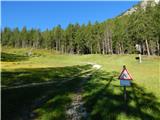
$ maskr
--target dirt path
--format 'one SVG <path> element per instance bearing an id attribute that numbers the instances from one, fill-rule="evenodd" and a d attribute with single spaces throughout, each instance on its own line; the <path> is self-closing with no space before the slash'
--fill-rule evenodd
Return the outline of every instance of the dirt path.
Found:
<path id="1" fill-rule="evenodd" d="M 82 96 L 83 88 L 79 87 L 81 88 L 76 89 L 75 94 L 72 99 L 72 103 L 66 108 L 67 120 L 80 120 L 82 118 L 86 119 L 87 118 L 87 114 L 86 110 L 84 106 L 84 102 L 82 100 Z M 35 101 L 34 102 L 32 106 L 28 108 L 28 106 L 26 109 L 22 110 L 22 119 L 25 120 L 30 120 L 34 119 L 35 115 L 33 111 L 33 110 L 39 106 L 40 106 L 49 99 L 47 96 L 43 96 L 43 97 Z M 56 83 L 60 85 L 65 83 L 66 82 L 70 81 L 68 80 L 60 83 L 55 82 L 55 81 L 39 83 L 33 83 L 25 85 L 16 86 L 12 87 L 6 87 L 5 90 L 19 89 L 20 88 L 32 87 L 44 85 L 52 84 Z M 80 84 L 82 84 L 79 86 L 83 86 L 84 83 L 98 70 L 103 66 L 93 63 L 90 62 L 86 63 L 92 65 L 93 71 L 81 77 L 85 77 L 84 78 L 81 82 Z M 74 77 L 69 80 L 75 79 L 76 76 L 80 76 L 79 75 L 78 73 L 77 75 L 73 76 Z"/>
<path id="2" fill-rule="evenodd" d="M 75 93 L 75 94 L 72 99 L 72 103 L 70 105 L 67 109 L 66 112 L 67 116 L 67 120 L 76 120 L 87 119 L 88 115 L 86 110 L 84 106 L 84 101 L 83 103 L 82 96 L 83 88 L 78 88 L 76 92 Z M 88 79 L 94 74 L 92 73 L 94 73 L 102 67 L 103 66 L 93 63 L 87 63 L 92 65 L 94 69 L 96 69 L 94 72 L 90 73 L 85 76 L 85 79 L 83 79 L 80 86 L 84 86 L 83 85 L 87 80 Z"/>

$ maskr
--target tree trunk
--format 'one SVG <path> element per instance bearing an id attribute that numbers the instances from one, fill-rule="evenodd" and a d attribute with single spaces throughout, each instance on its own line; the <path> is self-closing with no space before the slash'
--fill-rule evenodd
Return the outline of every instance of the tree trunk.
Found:
<path id="1" fill-rule="evenodd" d="M 108 55 L 109 53 L 110 46 L 109 43 L 109 35 L 106 42 L 106 51 Z"/>
<path id="2" fill-rule="evenodd" d="M 64 44 L 63 46 L 62 44 L 61 49 L 62 55 L 64 52 Z"/>
<path id="3" fill-rule="evenodd" d="M 56 40 L 56 51 L 58 51 L 58 42 Z"/>
<path id="4" fill-rule="evenodd" d="M 77 47 L 77 53 L 80 54 L 79 44 Z"/>
<path id="5" fill-rule="evenodd" d="M 148 44 L 148 40 L 146 38 L 145 42 L 147 51 L 147 55 L 150 56 L 149 45 Z"/>
<path id="6" fill-rule="evenodd" d="M 160 45 L 158 41 L 158 39 L 156 40 L 157 48 L 157 55 L 159 55 L 160 57 Z"/>
<path id="7" fill-rule="evenodd" d="M 107 46 L 106 39 L 105 37 L 104 41 L 105 53 L 107 53 Z"/>
<path id="8" fill-rule="evenodd" d="M 61 49 L 61 42 L 59 38 L 58 48 L 59 52 Z"/>
<path id="9" fill-rule="evenodd" d="M 142 53 L 140 54 L 144 55 L 145 53 L 145 48 L 146 50 L 145 45 L 145 43 L 142 43 Z"/>
<path id="10" fill-rule="evenodd" d="M 65 41 L 64 46 L 64 53 L 67 53 L 67 46 Z"/>
<path id="11" fill-rule="evenodd" d="M 119 47 L 118 54 L 121 54 L 121 46 L 119 42 L 118 45 Z"/>
<path id="12" fill-rule="evenodd" d="M 25 40 L 22 40 L 22 48 L 25 48 Z"/>
<path id="13" fill-rule="evenodd" d="M 90 45 L 91 55 L 93 52 L 92 44 Z"/>
<path id="14" fill-rule="evenodd" d="M 112 42 L 112 38 L 110 38 L 110 53 L 113 54 Z"/>
<path id="15" fill-rule="evenodd" d="M 102 50 L 104 56 L 105 52 L 105 44 L 103 40 L 102 44 L 102 48 L 103 52 Z"/>
<path id="16" fill-rule="evenodd" d="M 121 45 L 121 54 L 124 54 L 124 47 L 122 42 Z"/>
<path id="17" fill-rule="evenodd" d="M 100 55 L 101 53 L 101 46 L 99 41 L 98 47 Z"/>

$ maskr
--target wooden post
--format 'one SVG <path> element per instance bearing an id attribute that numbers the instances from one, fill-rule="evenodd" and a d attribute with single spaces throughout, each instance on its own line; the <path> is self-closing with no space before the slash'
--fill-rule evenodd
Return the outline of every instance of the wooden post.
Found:
<path id="1" fill-rule="evenodd" d="M 139 63 L 143 62 L 142 61 L 141 56 L 142 51 L 141 46 L 140 44 L 136 44 L 136 46 L 135 46 L 138 53 Z"/>
<path id="2" fill-rule="evenodd" d="M 141 52 L 139 55 L 139 63 L 141 63 L 142 62 L 141 57 Z"/>
<path id="3" fill-rule="evenodd" d="M 127 97 L 126 90 L 126 86 L 124 86 L 124 99 L 126 103 Z"/>
<path id="4" fill-rule="evenodd" d="M 123 65 L 123 69 L 126 69 L 126 67 L 127 66 Z"/>
<path id="5" fill-rule="evenodd" d="M 127 99 L 126 90 L 126 86 L 124 86 L 124 99 L 125 103 Z M 126 69 L 126 67 L 127 66 L 123 65 L 123 69 Z"/>

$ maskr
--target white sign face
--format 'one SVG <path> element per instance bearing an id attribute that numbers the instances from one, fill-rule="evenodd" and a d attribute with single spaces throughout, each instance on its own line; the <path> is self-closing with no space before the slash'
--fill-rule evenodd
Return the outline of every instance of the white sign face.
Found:
<path id="1" fill-rule="evenodd" d="M 120 80 L 131 80 L 132 79 L 130 75 L 129 74 L 126 69 L 121 73 L 120 78 Z"/>
<path id="2" fill-rule="evenodd" d="M 123 86 L 130 86 L 131 84 L 130 80 L 120 80 L 120 85 Z"/>
<path id="3" fill-rule="evenodd" d="M 136 43 L 136 47 L 135 45 L 137 51 L 141 52 L 141 45 L 137 44 Z"/>

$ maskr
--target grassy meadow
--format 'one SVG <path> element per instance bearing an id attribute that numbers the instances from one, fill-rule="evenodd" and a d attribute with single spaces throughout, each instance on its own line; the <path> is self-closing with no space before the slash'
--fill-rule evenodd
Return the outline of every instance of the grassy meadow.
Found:
<path id="1" fill-rule="evenodd" d="M 57 52 L 45 50 L 32 50 L 32 55 L 27 57 L 27 52 L 31 49 L 24 49 L 2 48 L 1 53 L 1 79 L 2 95 L 2 119 L 7 120 L 15 120 L 28 119 L 30 118 L 36 120 L 62 120 L 67 119 L 65 111 L 67 107 L 72 101 L 72 96 L 74 95 L 77 88 L 83 88 L 82 94 L 85 107 L 88 114 L 87 117 L 88 120 L 159 120 L 160 118 L 160 57 L 154 56 L 142 56 L 142 62 L 140 65 L 135 58 L 138 55 L 101 55 L 97 54 L 91 55 L 75 55 L 61 54 Z M 123 87 L 120 86 L 120 81 L 117 79 L 122 69 L 125 64 L 133 79 L 131 87 L 127 87 L 127 101 L 124 103 L 123 94 Z M 101 70 L 97 70 L 87 63 L 94 63 L 102 66 Z M 91 74 L 89 78 L 86 75 Z M 84 79 L 86 81 L 81 84 Z"/>

